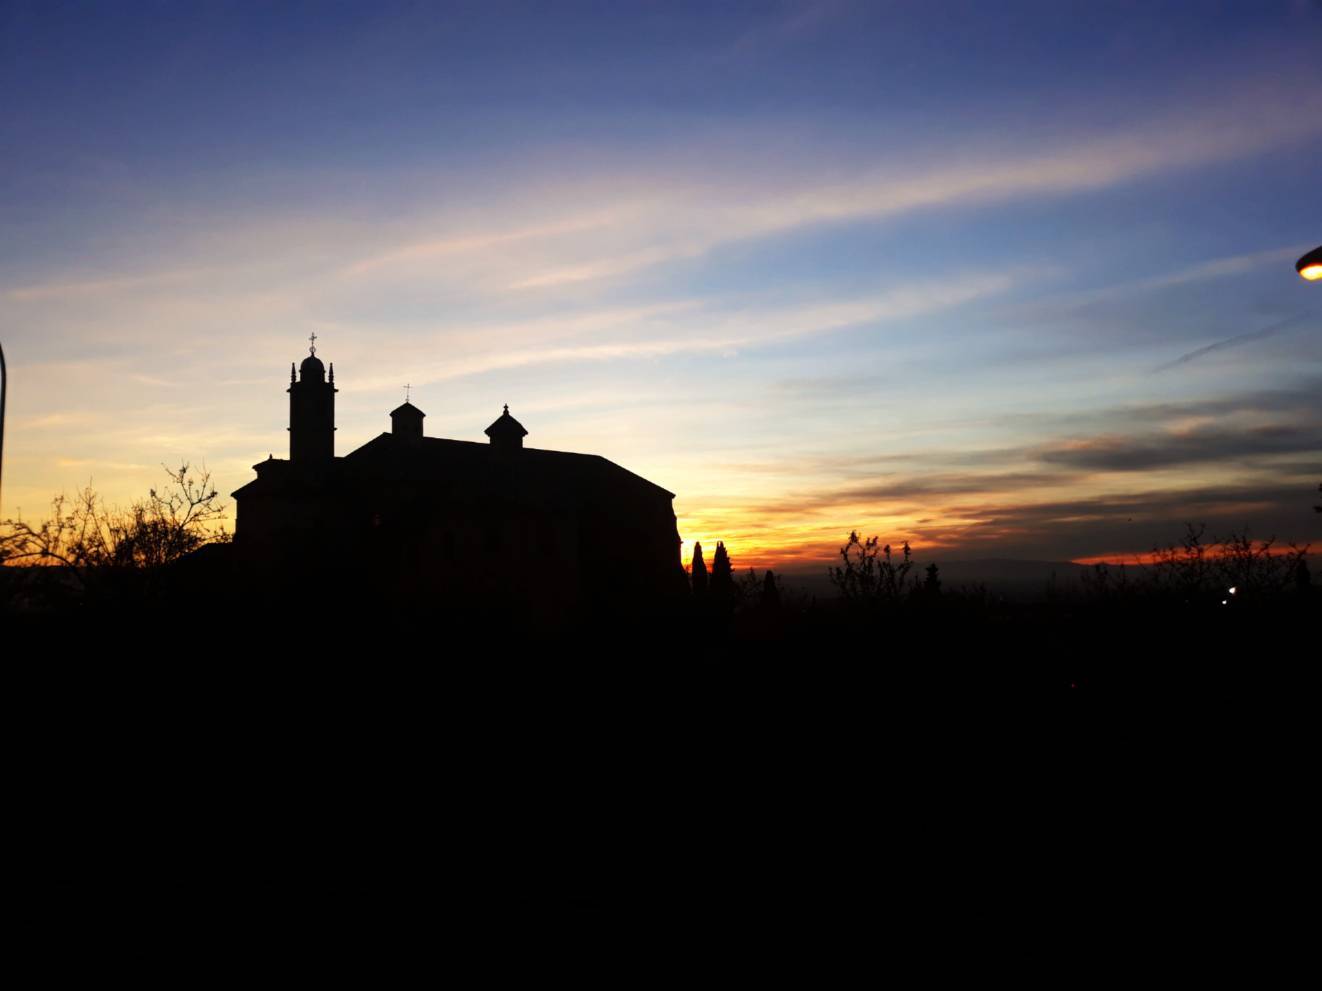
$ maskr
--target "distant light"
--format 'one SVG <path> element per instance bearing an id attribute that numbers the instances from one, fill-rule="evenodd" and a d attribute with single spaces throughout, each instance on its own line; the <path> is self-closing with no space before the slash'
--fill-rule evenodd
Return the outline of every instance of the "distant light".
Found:
<path id="1" fill-rule="evenodd" d="M 1311 281 L 1322 279 L 1322 245 L 1301 257 L 1296 264 L 1297 272 L 1305 279 Z"/>
<path id="2" fill-rule="evenodd" d="M 1228 590 L 1229 594 L 1234 595 L 1237 591 L 1237 587 L 1230 587 Z"/>
<path id="3" fill-rule="evenodd" d="M 1228 604 L 1228 600 L 1221 600 L 1221 603 L 1223 606 Z"/>

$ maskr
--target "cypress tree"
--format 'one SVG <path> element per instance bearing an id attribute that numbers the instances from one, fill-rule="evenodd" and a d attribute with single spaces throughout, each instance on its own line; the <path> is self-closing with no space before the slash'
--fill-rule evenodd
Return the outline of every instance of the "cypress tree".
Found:
<path id="1" fill-rule="evenodd" d="M 695 597 L 705 597 L 708 590 L 708 573 L 700 543 L 695 543 L 691 567 L 691 574 L 692 590 Z"/>
<path id="2" fill-rule="evenodd" d="M 732 602 L 734 592 L 732 566 L 723 542 L 718 541 L 711 570 L 710 583 L 712 597 L 723 602 Z"/>

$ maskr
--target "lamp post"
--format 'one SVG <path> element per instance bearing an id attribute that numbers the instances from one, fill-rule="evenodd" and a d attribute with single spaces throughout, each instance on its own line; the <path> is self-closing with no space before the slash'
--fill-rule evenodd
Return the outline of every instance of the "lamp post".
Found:
<path id="1" fill-rule="evenodd" d="M 1322 245 L 1300 257 L 1296 264 L 1296 269 L 1299 275 L 1308 281 L 1315 281 L 1322 280 Z"/>
<path id="2" fill-rule="evenodd" d="M 1296 269 L 1299 275 L 1308 281 L 1315 281 L 1322 280 L 1322 245 L 1300 257 L 1296 264 Z M 1314 507 L 1315 512 L 1322 513 L 1322 504 Z M 1319 484 L 1319 492 L 1322 493 L 1322 484 Z"/>
<path id="3" fill-rule="evenodd" d="M 0 346 L 0 479 L 2 479 L 3 459 L 3 446 L 5 406 L 7 398 L 7 370 L 2 346 Z"/>

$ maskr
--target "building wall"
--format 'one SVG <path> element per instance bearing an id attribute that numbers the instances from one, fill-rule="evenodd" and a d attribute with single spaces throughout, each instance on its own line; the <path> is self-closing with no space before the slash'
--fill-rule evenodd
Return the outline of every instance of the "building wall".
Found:
<path id="1" fill-rule="evenodd" d="M 380 605 L 411 610 L 500 607 L 534 622 L 551 621 L 583 607 L 628 608 L 683 594 L 687 589 L 680 560 L 679 537 L 670 497 L 655 490 L 622 486 L 604 489 L 593 502 L 575 507 L 541 508 L 510 502 L 464 502 L 436 495 L 433 487 L 415 484 L 382 485 L 350 480 L 319 485 L 307 479 L 279 494 L 252 491 L 238 499 L 235 548 L 238 558 L 277 585 L 283 574 L 309 586 L 339 583 L 341 593 Z"/>

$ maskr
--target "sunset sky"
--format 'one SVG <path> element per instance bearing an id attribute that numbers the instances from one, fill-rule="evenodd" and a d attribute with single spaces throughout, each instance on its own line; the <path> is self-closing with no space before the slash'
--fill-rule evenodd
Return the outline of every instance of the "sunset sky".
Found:
<path id="1" fill-rule="evenodd" d="M 10 365 L 1 516 L 40 517 L 55 493 L 89 484 L 123 504 L 165 479 L 160 464 L 205 463 L 225 494 L 250 480 L 256 460 L 287 456 L 288 376 L 312 332 L 339 385 L 337 454 L 384 432 L 408 382 L 431 435 L 476 441 L 507 402 L 536 447 L 598 453 L 673 491 L 686 563 L 693 540 L 726 542 L 737 567 L 821 568 L 853 529 L 913 542 L 921 558 L 1118 559 L 1179 538 L 1185 519 L 1322 545 L 1322 516 L 1311 512 L 1322 476 L 1322 286 L 1298 279 L 1293 260 L 1322 241 L 1322 4 L 1308 0 L 1167 2 L 437 3 L 0 3 L 0 338 Z"/>

